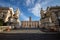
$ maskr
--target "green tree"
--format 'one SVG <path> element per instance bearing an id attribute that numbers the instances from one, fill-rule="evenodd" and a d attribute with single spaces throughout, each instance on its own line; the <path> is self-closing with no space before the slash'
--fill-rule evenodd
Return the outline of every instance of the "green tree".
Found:
<path id="1" fill-rule="evenodd" d="M 0 19 L 0 26 L 3 26 L 3 21 L 4 20 Z"/>

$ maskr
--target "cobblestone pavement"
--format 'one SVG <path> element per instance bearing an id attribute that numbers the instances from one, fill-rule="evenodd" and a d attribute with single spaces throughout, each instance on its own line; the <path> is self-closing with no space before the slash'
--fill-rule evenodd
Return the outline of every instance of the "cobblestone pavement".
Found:
<path id="1" fill-rule="evenodd" d="M 9 31 L 0 32 L 3 33 L 46 33 L 44 32 L 43 32 L 38 29 L 32 29 L 34 30 L 30 29 L 21 29 L 19 30 L 12 30 L 8 32 Z"/>

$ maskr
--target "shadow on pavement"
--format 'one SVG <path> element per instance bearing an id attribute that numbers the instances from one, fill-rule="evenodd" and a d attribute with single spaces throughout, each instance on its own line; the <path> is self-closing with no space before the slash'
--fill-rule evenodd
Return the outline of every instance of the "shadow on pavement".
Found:
<path id="1" fill-rule="evenodd" d="M 48 34 L 50 33 L 46 34 L 47 33 L 43 34 L 38 34 L 32 33 L 34 34 L 29 33 L 31 34 L 27 33 L 16 33 L 18 34 L 14 33 L 8 33 L 10 34 L 6 33 L 0 33 L 0 40 L 59 40 L 59 33 L 54 33 Z"/>

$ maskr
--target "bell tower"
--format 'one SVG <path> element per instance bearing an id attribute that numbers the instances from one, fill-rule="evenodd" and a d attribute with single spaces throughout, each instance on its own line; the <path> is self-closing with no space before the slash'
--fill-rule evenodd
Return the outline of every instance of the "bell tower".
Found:
<path id="1" fill-rule="evenodd" d="M 30 23 L 32 21 L 30 16 L 29 19 Z"/>

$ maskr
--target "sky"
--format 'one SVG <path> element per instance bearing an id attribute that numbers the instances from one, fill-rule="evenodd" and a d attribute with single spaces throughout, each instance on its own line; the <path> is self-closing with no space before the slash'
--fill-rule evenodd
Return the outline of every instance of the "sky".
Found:
<path id="1" fill-rule="evenodd" d="M 33 21 L 39 21 L 41 17 L 40 12 L 41 8 L 45 9 L 44 10 L 48 7 L 53 6 L 57 6 L 55 5 L 60 6 L 60 0 L 0 0 L 0 7 L 12 7 L 14 10 L 15 11 L 18 7 L 20 11 L 19 16 L 20 14 L 19 19 L 19 20 L 24 21 L 28 21 L 29 19 L 29 17 L 31 17 Z"/>

